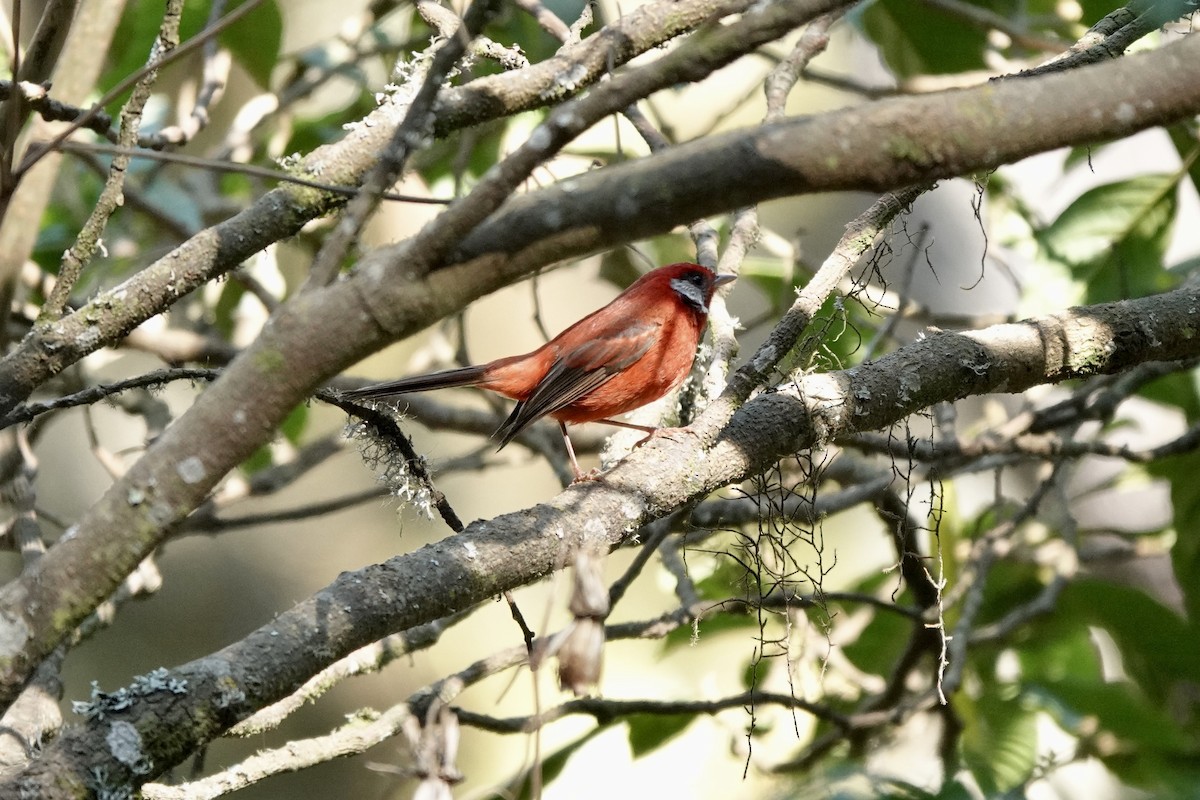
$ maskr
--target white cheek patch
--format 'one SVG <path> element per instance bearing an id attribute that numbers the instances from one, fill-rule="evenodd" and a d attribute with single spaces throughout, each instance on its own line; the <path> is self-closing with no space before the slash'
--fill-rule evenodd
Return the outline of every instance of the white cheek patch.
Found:
<path id="1" fill-rule="evenodd" d="M 674 278 L 669 282 L 672 288 L 685 302 L 703 312 L 707 314 L 708 308 L 703 293 L 700 287 L 688 281 L 681 278 Z"/>

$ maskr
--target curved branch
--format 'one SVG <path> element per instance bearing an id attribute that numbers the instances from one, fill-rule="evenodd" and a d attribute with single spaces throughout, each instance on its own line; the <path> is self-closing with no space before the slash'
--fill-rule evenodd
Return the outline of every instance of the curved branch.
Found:
<path id="1" fill-rule="evenodd" d="M 157 681 L 155 689 L 130 694 L 128 706 L 92 715 L 86 725 L 68 731 L 18 778 L 0 788 L 0 794 L 15 793 L 18 787 L 86 786 L 98 770 L 118 781 L 139 783 L 181 761 L 193 749 L 265 705 L 282 698 L 331 662 L 385 635 L 435 620 L 552 572 L 562 564 L 562 548 L 580 544 L 616 546 L 643 525 L 715 489 L 754 474 L 781 457 L 844 434 L 883 427 L 936 402 L 999 391 L 1018 392 L 1035 385 L 1122 370 L 1144 361 L 1180 359 L 1200 354 L 1200 287 L 1189 287 L 1149 298 L 1077 309 L 1057 315 L 965 333 L 941 333 L 902 348 L 877 361 L 847 371 L 803 376 L 786 388 L 751 399 L 721 430 L 720 408 L 710 408 L 694 427 L 701 436 L 660 437 L 644 445 L 598 481 L 574 485 L 543 505 L 471 524 L 464 532 L 385 562 L 339 576 L 331 585 L 230 647 L 181 667 Z M 113 724 L 134 724 L 153 715 L 155 735 L 142 740 L 149 769 L 141 774 L 115 758 L 105 743 Z"/>
<path id="2" fill-rule="evenodd" d="M 90 353 L 115 342 L 198 287 L 236 268 L 241 262 L 271 244 L 297 234 L 304 225 L 343 206 L 347 198 L 288 184 L 270 191 L 244 211 L 198 234 L 114 289 L 104 293 L 52 325 L 40 326 L 0 361 L 0 413 L 6 413 L 44 381 Z M 641 8 L 546 62 L 447 91 L 437 104 L 438 135 L 528 108 L 542 107 L 578 93 L 613 68 L 710 19 L 739 12 L 752 4 L 750 0 L 661 0 Z M 388 99 L 338 142 L 317 148 L 294 168 L 297 173 L 329 183 L 357 186 L 406 114 L 407 107 Z"/>
<path id="3" fill-rule="evenodd" d="M 394 268 L 370 259 L 350 280 L 302 292 L 278 310 L 257 340 L 230 364 L 225 373 L 84 516 L 76 527 L 39 563 L 40 567 L 0 590 L 0 615 L 13 608 L 17 615 L 1 621 L 0 634 L 0 703 L 8 700 L 44 655 L 115 588 L 115 584 L 208 494 L 226 472 L 250 456 L 294 406 L 312 394 L 319 383 L 397 335 L 409 334 L 516 276 L 503 270 L 485 271 L 469 266 L 439 270 L 417 283 L 414 276 L 442 261 L 436 256 L 509 195 L 504 184 L 536 164 L 525 159 L 538 149 L 534 141 L 522 147 L 467 199 L 452 206 L 412 240 L 424 246 Z M 835 0 L 791 0 L 749 13 L 727 28 L 712 32 L 648 66 L 629 71 L 573 107 L 578 114 L 557 113 L 553 127 L 570 131 L 591 114 L 623 108 L 638 90 L 649 93 L 680 80 L 696 80 L 734 59 L 738 53 L 782 35 Z M 4 374 L 0 367 L 0 396 L 4 395 Z M 69 327 L 67 318 L 50 327 Z M 554 143 L 550 134 L 542 150 Z"/>
<path id="4" fill-rule="evenodd" d="M 565 252 L 582 252 L 601 242 L 625 240 L 698 216 L 697 204 L 713 211 L 795 191 L 919 181 L 990 166 L 1047 148 L 1112 136 L 1200 111 L 1200 81 L 1192 80 L 1191 65 L 1200 60 L 1200 36 L 1151 54 L 1063 74 L 931 96 L 901 99 L 728 135 L 681 147 L 625 167 L 600 170 L 513 201 L 462 243 L 459 256 L 478 253 L 472 260 L 445 266 L 415 282 L 407 261 L 390 260 L 400 249 L 382 250 L 349 279 L 299 297 L 279 310 L 258 341 L 245 350 L 187 414 L 167 429 L 142 458 L 39 563 L 36 570 L 0 589 L 0 699 L 10 701 L 37 663 L 177 524 L 198 505 L 224 474 L 249 456 L 320 382 L 393 339 L 408 335 Z M 35 356 L 26 366 L 42 371 L 56 356 L 35 333 L 16 352 Z M 647 477 L 652 487 L 678 481 L 678 464 L 691 464 L 692 454 L 684 450 Z M 712 436 L 734 413 L 738 400 L 725 398 L 706 417 L 705 436 Z M 695 496 L 687 492 L 658 496 L 650 507 L 667 510 Z M 753 458 L 779 450 L 758 440 L 745 443 Z M 1162 335 L 1173 344 L 1187 347 L 1180 325 Z M 1073 115 L 1077 97 L 1089 97 L 1091 114 Z M 104 564 L 103 580 L 84 581 L 96 563 Z M 624 499 L 637 518 L 646 511 L 637 499 Z M 885 414 L 857 431 L 882 426 L 894 417 Z M 390 332 L 382 328 L 376 313 L 386 305 Z M 11 376 L 0 364 L 0 396 Z M 577 215 L 589 207 L 600 215 L 586 220 Z M 215 235 L 211 231 L 192 241 L 198 247 Z M 745 161 L 745 168 L 733 169 L 730 154 Z M 1146 352 L 1145 359 L 1181 357 Z M 280 216 L 298 216 L 296 209 L 283 207 Z M 69 330 L 69 317 L 50 327 Z M 933 120 L 950 127 L 923 129 Z M 653 192 L 645 180 L 662 181 Z M 926 404 L 945 398 L 933 393 Z"/>
<path id="5" fill-rule="evenodd" d="M 839 190 L 884 191 L 987 170 L 1046 150 L 1111 139 L 1200 112 L 1200 82 L 1195 81 L 1194 64 L 1200 61 L 1200 42 L 1193 36 L 1149 54 L 1034 79 L 1009 79 L 982 86 L 918 96 L 899 97 L 816 116 L 793 117 L 779 123 L 704 138 L 649 157 L 597 170 L 516 199 L 461 241 L 453 262 L 553 259 L 586 252 L 660 233 L 681 222 L 784 196 Z M 1086 98 L 1087 113 L 1080 113 L 1081 98 Z"/>

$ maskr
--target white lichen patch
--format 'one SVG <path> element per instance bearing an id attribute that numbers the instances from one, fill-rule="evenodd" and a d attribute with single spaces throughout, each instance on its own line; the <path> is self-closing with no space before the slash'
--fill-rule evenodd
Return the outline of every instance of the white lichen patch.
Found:
<path id="1" fill-rule="evenodd" d="M 30 635 L 30 631 L 24 619 L 18 616 L 11 616 L 5 613 L 0 619 L 0 656 L 10 658 L 23 650 L 27 643 Z"/>
<path id="2" fill-rule="evenodd" d="M 637 520 L 641 518 L 645 510 L 644 505 L 639 499 L 631 498 L 626 498 L 623 502 L 621 508 L 621 513 L 624 518 L 630 520 Z"/>
<path id="3" fill-rule="evenodd" d="M 184 482 L 190 485 L 195 484 L 203 480 L 206 474 L 206 470 L 202 461 L 198 456 L 190 456 L 177 464 L 176 469 L 177 473 Z"/>
<path id="4" fill-rule="evenodd" d="M 125 765 L 136 774 L 146 774 L 152 770 L 152 762 L 144 751 L 140 733 L 134 725 L 126 721 L 120 720 L 111 723 L 109 731 L 106 737 L 106 743 L 113 758 Z"/>
<path id="5" fill-rule="evenodd" d="M 551 132 L 543 126 L 538 126 L 530 135 L 526 143 L 528 147 L 537 151 L 543 151 L 550 147 L 552 140 Z"/>

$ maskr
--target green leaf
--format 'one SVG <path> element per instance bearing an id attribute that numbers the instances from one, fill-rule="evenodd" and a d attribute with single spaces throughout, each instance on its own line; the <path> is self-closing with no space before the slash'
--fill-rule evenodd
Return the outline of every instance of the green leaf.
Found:
<path id="1" fill-rule="evenodd" d="M 1182 410 L 1190 424 L 1200 418 L 1200 371 L 1192 369 L 1172 373 L 1148 383 L 1139 390 L 1139 395 L 1153 401 Z M 1154 463 L 1172 463 L 1159 461 Z"/>
<path id="2" fill-rule="evenodd" d="M 1125 5 L 1121 0 L 1078 0 L 1082 11 L 1081 19 L 1084 25 L 1089 26 L 1097 22 L 1113 11 Z"/>
<path id="3" fill-rule="evenodd" d="M 809 338 L 816 335 L 821 345 L 815 351 L 813 362 L 819 370 L 844 369 L 860 361 L 865 344 L 878 323 L 874 310 L 869 311 L 859 302 L 839 302 L 841 298 L 831 297 L 814 318 L 802 342 L 810 346 Z"/>
<path id="4" fill-rule="evenodd" d="M 109 51 L 109 64 L 100 82 L 101 87 L 107 90 L 143 66 L 147 60 L 150 48 L 158 32 L 163 17 L 163 4 L 154 0 L 133 0 L 126 3 L 125 11 L 119 23 Z"/>
<path id="5" fill-rule="evenodd" d="M 295 408 L 285 419 L 281 424 L 280 431 L 287 440 L 294 445 L 299 443 L 307 426 L 310 408 L 306 405 L 300 405 Z"/>
<path id="6" fill-rule="evenodd" d="M 1000 620 L 1008 614 L 1016 607 L 1022 606 L 1042 591 L 1045 583 L 1040 578 L 1036 567 L 1032 564 L 1013 561 L 1000 561 L 994 566 L 989 575 L 987 589 L 978 614 L 977 625 L 986 624 Z"/>
<path id="7" fill-rule="evenodd" d="M 1079 197 L 1052 223 L 1036 234 L 1046 259 L 1068 265 L 1077 281 L 1086 287 L 1087 302 L 1095 303 L 1148 295 L 1170 289 L 1178 282 L 1164 267 L 1163 260 L 1169 242 L 1177 207 L 1177 175 L 1161 174 L 1142 176 L 1093 188 Z"/>
<path id="8" fill-rule="evenodd" d="M 761 255 L 749 255 L 743 260 L 739 273 L 739 283 L 752 282 L 762 291 L 774 310 L 781 313 L 792 305 L 795 299 L 795 289 L 798 282 L 803 283 L 803 276 L 797 274 L 788 260 L 780 257 Z"/>
<path id="9" fill-rule="evenodd" d="M 813 774 L 798 785 L 788 787 L 787 792 L 771 796 L 786 797 L 790 800 L 970 800 L 979 796 L 978 790 L 966 788 L 959 779 L 949 780 L 935 793 L 919 785 L 898 778 L 878 775 L 865 765 L 865 759 L 858 757 L 841 758 L 833 754 L 814 766 Z"/>
<path id="10" fill-rule="evenodd" d="M 1054 682 L 1070 678 L 1081 681 L 1102 682 L 1103 677 L 1095 646 L 1087 628 L 1061 615 L 1053 615 L 1034 627 L 1030 635 L 1020 642 L 1016 653 L 1020 662 L 1023 681 Z"/>
<path id="11" fill-rule="evenodd" d="M 308 407 L 302 404 L 296 407 L 281 424 L 280 429 L 284 436 L 292 443 L 297 443 L 305 427 L 308 416 Z M 248 474 L 252 474 L 273 465 L 273 459 L 269 443 L 261 447 L 241 464 L 241 469 Z"/>
<path id="12" fill-rule="evenodd" d="M 1176 581 L 1183 594 L 1183 603 L 1193 636 L 1200 619 L 1200 538 L 1194 534 L 1200 530 L 1200 483 L 1194 479 L 1200 469 L 1200 453 L 1194 452 L 1157 461 L 1146 467 L 1150 473 L 1169 482 L 1173 509 L 1173 527 L 1176 532 L 1176 539 L 1171 549 L 1171 557 Z"/>
<path id="13" fill-rule="evenodd" d="M 213 318 L 213 324 L 223 337 L 228 339 L 232 334 L 235 322 L 234 318 L 236 310 L 242 298 L 247 292 L 241 281 L 227 280 L 221 289 L 216 303 L 212 310 Z"/>
<path id="14" fill-rule="evenodd" d="M 732 553 L 717 550 L 688 555 L 689 563 L 698 558 L 709 559 L 708 563 L 701 561 L 701 570 L 708 573 L 701 576 L 693 575 L 697 590 L 703 598 L 715 600 L 743 596 L 751 590 L 744 552 L 737 552 L 736 544 L 726 544 L 724 549 L 736 551 Z"/>
<path id="15" fill-rule="evenodd" d="M 438 138 L 418 154 L 415 164 L 425 181 L 431 185 L 437 181 L 451 177 L 456 169 L 461 170 L 465 178 L 477 178 L 499 161 L 507 127 L 504 121 L 494 121 Z M 468 156 L 464 163 L 463 156 L 463 147 L 469 147 Z"/>
<path id="16" fill-rule="evenodd" d="M 237 62 L 263 87 L 268 87 L 271 71 L 278 62 L 282 33 L 282 20 L 276 0 L 267 0 L 219 35 L 219 42 L 230 50 Z M 109 88 L 144 66 L 162 21 L 163 7 L 161 0 L 133 0 L 127 4 L 109 52 L 110 62 L 100 83 L 105 89 Z M 196 36 L 208 22 L 212 0 L 187 3 L 180 25 L 180 41 L 186 41 Z M 226 15 L 242 3 L 230 3 L 226 10 Z"/>
<path id="17" fill-rule="evenodd" d="M 266 0 L 220 35 L 220 42 L 230 49 L 236 60 L 262 88 L 269 88 L 272 70 L 278 64 L 283 25 L 281 14 L 275 0 Z M 241 3 L 235 3 L 227 10 L 232 10 Z"/>
<path id="18" fill-rule="evenodd" d="M 965 786 L 957 776 L 952 780 L 945 782 L 933 800 L 973 800 L 977 795 Z"/>
<path id="19" fill-rule="evenodd" d="M 344 133 L 344 126 L 348 121 L 366 116 L 375 107 L 375 103 L 367 91 L 360 91 L 356 94 L 348 94 L 344 98 L 345 106 L 320 117 L 315 118 L 297 117 L 289 139 L 282 152 L 291 153 L 307 153 L 326 143 L 339 139 Z"/>
<path id="20" fill-rule="evenodd" d="M 906 646 L 907 641 L 912 632 L 914 623 L 895 613 L 875 611 L 873 617 L 856 640 L 843 646 L 844 654 L 860 669 L 867 673 L 887 676 Z M 897 602 L 904 602 L 898 598 Z"/>
<path id="21" fill-rule="evenodd" d="M 919 12 L 910 0 L 876 0 L 860 17 L 852 16 L 860 29 L 876 46 L 887 65 L 899 79 L 924 74 L 952 73 L 985 68 L 983 57 L 987 43 L 986 32 L 964 21 L 960 16 L 921 6 Z"/>
<path id="22" fill-rule="evenodd" d="M 548 784 L 552 781 L 562 772 L 570 758 L 592 739 L 608 729 L 608 726 L 599 726 L 578 739 L 568 744 L 544 758 L 535 768 L 540 769 L 542 785 Z M 532 773 L 527 770 L 515 779 L 516 786 L 512 792 L 505 795 L 524 800 L 532 800 L 534 784 L 532 780 Z"/>
<path id="23" fill-rule="evenodd" d="M 991 796 L 1017 788 L 1027 782 L 1037 761 L 1036 713 L 1023 704 L 1001 696 L 1002 692 L 990 691 L 975 701 L 969 701 L 960 693 L 954 704 L 965 724 L 961 740 L 963 760 L 985 794 Z"/>
<path id="24" fill-rule="evenodd" d="M 638 758 L 655 750 L 682 733 L 696 719 L 697 714 L 634 714 L 624 718 L 627 724 L 628 738 L 634 758 Z"/>
<path id="25" fill-rule="evenodd" d="M 1188 176 L 1194 190 L 1200 190 L 1200 158 L 1197 158 L 1197 151 L 1196 130 L 1194 124 L 1188 123 L 1177 123 L 1166 129 L 1181 160 L 1186 167 Z"/>
<path id="26" fill-rule="evenodd" d="M 1191 743 L 1163 708 L 1154 705 L 1131 684 L 1065 678 L 1061 681 L 1028 684 L 1028 689 L 1060 722 L 1066 730 L 1078 730 L 1081 720 L 1096 719 L 1102 729 L 1122 738 L 1124 745 L 1135 744 L 1141 749 L 1166 753 L 1182 751 Z"/>
<path id="27" fill-rule="evenodd" d="M 1200 642 L 1187 623 L 1171 610 L 1137 589 L 1091 579 L 1080 579 L 1069 584 L 1060 597 L 1057 613 L 1082 625 L 1093 624 L 1101 627 L 1111 635 L 1120 651 L 1125 672 L 1156 703 L 1164 703 L 1185 683 L 1194 683 L 1200 658 Z"/>
<path id="28" fill-rule="evenodd" d="M 1200 762 L 1193 753 L 1182 754 L 1169 759 L 1157 758 L 1137 751 L 1129 753 L 1119 753 L 1104 759 L 1105 766 L 1109 768 L 1119 780 L 1129 785 L 1144 788 L 1157 800 L 1197 800 L 1200 796 Z"/>

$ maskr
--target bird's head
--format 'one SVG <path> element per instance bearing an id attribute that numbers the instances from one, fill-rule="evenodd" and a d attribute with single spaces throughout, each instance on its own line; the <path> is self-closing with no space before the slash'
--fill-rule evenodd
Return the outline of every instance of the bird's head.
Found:
<path id="1" fill-rule="evenodd" d="M 715 290 L 721 286 L 734 280 L 736 275 L 717 275 L 712 270 L 697 264 L 684 262 L 661 267 L 647 274 L 642 280 L 653 278 L 656 282 L 660 282 L 676 294 L 684 304 L 701 314 L 707 314 Z"/>

